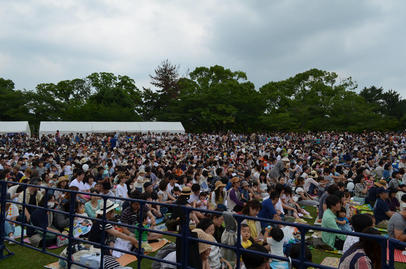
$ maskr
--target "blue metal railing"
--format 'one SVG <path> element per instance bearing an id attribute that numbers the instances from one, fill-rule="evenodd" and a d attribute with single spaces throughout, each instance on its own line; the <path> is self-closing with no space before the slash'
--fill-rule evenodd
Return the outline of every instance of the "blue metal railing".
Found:
<path id="1" fill-rule="evenodd" d="M 18 245 L 30 248 L 60 259 L 66 261 L 69 269 L 72 265 L 78 265 L 85 268 L 89 267 L 72 260 L 72 246 L 76 243 L 83 243 L 92 245 L 101 248 L 101 256 L 100 269 L 103 265 L 104 250 L 114 250 L 137 256 L 137 262 L 138 268 L 141 268 L 142 259 L 147 259 L 177 266 L 179 268 L 192 268 L 188 266 L 188 246 L 190 241 L 194 241 L 201 242 L 235 251 L 236 255 L 236 268 L 240 268 L 241 253 L 249 253 L 285 261 L 289 261 L 288 257 L 274 256 L 276 255 L 244 249 L 241 245 L 240 234 L 241 222 L 245 219 L 296 227 L 299 231 L 301 235 L 300 242 L 301 246 L 300 259 L 290 259 L 298 268 L 305 268 L 310 266 L 316 268 L 329 269 L 333 268 L 305 261 L 305 236 L 308 231 L 311 230 L 371 238 L 380 242 L 382 253 L 382 264 L 381 268 L 394 268 L 394 249 L 396 245 L 406 246 L 406 243 L 400 241 L 392 238 L 387 238 L 383 236 L 353 232 L 345 232 L 340 230 L 336 230 L 296 223 L 290 223 L 255 217 L 234 214 L 233 216 L 237 223 L 236 238 L 236 244 L 232 246 L 220 243 L 202 240 L 190 235 L 189 228 L 189 215 L 191 211 L 196 211 L 218 215 L 221 212 L 195 208 L 173 204 L 167 204 L 149 201 L 135 199 L 114 197 L 98 194 L 90 194 L 93 196 L 97 196 L 103 199 L 103 219 L 98 219 L 75 214 L 76 197 L 81 194 L 85 195 L 89 195 L 89 193 L 63 189 L 51 188 L 47 187 L 14 182 L 0 181 L 0 203 L 1 207 L 0 222 L 0 261 L 9 256 L 13 255 L 13 253 L 3 254 L 7 250 L 4 241 L 11 241 Z M 142 219 L 143 209 L 146 204 L 170 207 L 182 208 L 185 218 L 181 223 L 181 233 L 170 232 L 148 229 L 143 227 L 143 225 L 130 225 L 106 219 L 106 204 L 107 199 L 118 200 L 132 202 L 138 202 L 140 205 L 139 223 Z M 107 224 L 115 225 L 128 228 L 132 230 L 138 230 L 138 239 L 139 244 L 136 251 L 128 251 L 93 242 L 79 238 L 73 237 L 73 225 L 75 217 L 83 218 L 102 223 L 103 227 Z M 69 216 L 69 234 L 67 235 L 50 231 L 45 228 L 36 227 L 24 221 L 20 221 L 6 220 L 6 203 L 13 203 L 22 207 L 23 214 L 26 207 L 43 209 L 47 211 Z M 181 255 L 181 262 L 174 263 L 169 261 L 145 255 L 141 246 L 141 236 L 144 231 L 152 232 L 177 238 L 181 238 L 182 242 Z M 26 193 L 28 187 L 43 189 L 47 192 L 49 190 L 70 193 L 70 205 L 69 212 L 24 203 L 26 200 Z M 60 256 L 47 251 L 44 242 L 41 249 L 24 243 L 24 232 L 26 228 L 31 228 L 42 231 L 44 238 L 46 233 L 54 234 L 68 239 L 67 253 L 67 257 Z M 7 238 L 4 233 L 4 227 L 5 221 L 16 224 L 21 225 L 21 237 L 19 241 Z M 7 189 L 8 185 L 19 185 L 23 186 L 23 202 L 17 202 L 6 198 Z M 102 239 L 106 237 L 105 230 L 102 234 Z M 389 248 L 389 257 L 387 257 L 387 248 Z"/>

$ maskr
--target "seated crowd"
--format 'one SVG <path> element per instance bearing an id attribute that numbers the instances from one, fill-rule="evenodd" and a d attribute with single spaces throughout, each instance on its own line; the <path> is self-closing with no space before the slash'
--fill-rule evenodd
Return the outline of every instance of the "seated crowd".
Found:
<path id="1" fill-rule="evenodd" d="M 163 240 L 162 234 L 152 232 L 164 229 L 180 233 L 185 226 L 192 236 L 205 240 L 235 246 L 237 242 L 237 223 L 232 214 L 240 214 L 255 218 L 314 225 L 349 232 L 353 231 L 378 235 L 387 232 L 389 237 L 406 242 L 406 165 L 405 136 L 375 133 L 351 134 L 345 133 L 246 135 L 225 134 L 221 135 L 170 134 L 108 135 L 57 134 L 34 138 L 19 136 L 0 136 L 0 180 L 8 180 L 8 200 L 27 204 L 6 203 L 7 219 L 31 224 L 27 231 L 31 244 L 42 247 L 56 244 L 63 240 L 54 234 L 44 232 L 36 227 L 59 233 L 67 233 L 71 220 L 68 213 L 74 212 L 73 228 L 75 237 L 123 250 L 132 251 L 141 246 L 145 252 L 153 251 L 151 243 Z M 295 239 L 295 232 L 287 226 L 246 218 L 240 225 L 241 247 L 281 257 L 300 258 L 300 246 Z M 360 268 L 379 268 L 382 260 L 379 242 L 372 239 L 322 231 L 319 244 L 324 248 L 343 252 L 339 268 L 348 268 L 349 264 L 356 264 Z M 270 259 L 243 252 L 241 260 L 237 262 L 235 251 L 204 243 L 191 244 L 188 248 L 188 263 L 194 268 L 234 268 L 238 262 L 247 268 L 268 268 L 284 262 L 275 258 Z M 163 257 L 166 261 L 179 262 L 181 242 L 177 241 L 176 249 Z M 14 239 L 15 223 L 5 221 L 5 232 L 9 239 Z M 103 248 L 104 255 L 117 258 L 124 253 Z M 312 261 L 311 252 L 306 248 L 306 260 Z M 191 208 L 188 215 L 177 204 Z M 67 214 L 46 211 L 42 208 L 56 209 Z M 29 183 L 33 186 L 25 187 L 11 182 Z M 163 262 L 160 268 L 177 268 Z M 105 202 L 97 194 L 111 196 Z M 103 223 L 103 217 L 118 224 Z M 140 204 L 140 200 L 162 204 Z M 119 268 L 119 264 L 113 262 L 110 268 Z M 63 190 L 80 191 L 78 195 Z M 211 210 L 216 213 L 207 213 L 199 209 Z M 316 216 L 315 222 L 311 222 L 313 211 Z M 138 232 L 141 226 L 149 231 Z M 41 186 L 58 189 L 44 190 Z M 126 201 L 119 198 L 130 198 L 135 200 Z"/>

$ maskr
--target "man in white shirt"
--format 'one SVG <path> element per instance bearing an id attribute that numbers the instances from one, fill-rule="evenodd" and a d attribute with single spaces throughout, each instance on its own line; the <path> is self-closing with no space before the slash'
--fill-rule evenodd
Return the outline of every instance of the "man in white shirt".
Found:
<path id="1" fill-rule="evenodd" d="M 77 175 L 77 176 L 69 185 L 69 187 L 75 186 L 76 187 L 80 190 L 78 191 L 84 191 L 86 190 L 85 185 L 83 181 L 84 177 L 84 171 L 80 170 Z"/>

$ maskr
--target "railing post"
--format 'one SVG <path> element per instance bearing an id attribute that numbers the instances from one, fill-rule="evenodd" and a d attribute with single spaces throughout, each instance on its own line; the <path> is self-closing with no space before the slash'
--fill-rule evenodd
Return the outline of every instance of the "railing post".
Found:
<path id="1" fill-rule="evenodd" d="M 68 242 L 69 240 L 68 249 L 68 258 L 67 262 L 68 264 L 68 268 L 70 269 L 72 264 L 72 245 L 74 244 L 73 235 L 74 218 L 75 210 L 76 196 L 76 192 L 70 192 L 70 203 L 69 222 L 69 231 Z"/>
<path id="2" fill-rule="evenodd" d="M 394 265 L 394 244 L 390 238 L 389 240 L 389 268 L 395 268 Z"/>
<path id="3" fill-rule="evenodd" d="M 5 234 L 4 228 L 6 219 L 6 211 L 5 213 L 6 204 L 7 186 L 5 181 L 1 180 L 0 183 L 1 192 L 0 199 L 1 206 L 0 223 L 0 260 L 4 258 L 4 254 L 5 244 L 4 242 Z"/>
<path id="4" fill-rule="evenodd" d="M 103 208 L 102 225 L 102 239 L 100 243 L 101 243 L 101 247 L 100 264 L 100 269 L 103 269 L 104 265 L 104 252 L 105 246 L 104 244 L 106 236 L 105 226 L 106 224 L 106 213 L 107 199 L 104 195 L 103 198 Z"/>
<path id="5" fill-rule="evenodd" d="M 307 267 L 304 265 L 305 257 L 305 242 L 306 228 L 302 227 L 300 227 L 301 239 L 301 248 L 300 259 L 301 263 L 300 265 L 300 269 L 303 269 Z"/>
<path id="6" fill-rule="evenodd" d="M 239 218 L 239 216 L 236 217 L 237 225 L 237 234 L 236 251 L 236 259 L 237 257 L 236 264 L 236 268 L 241 268 L 241 253 L 240 249 L 241 245 L 241 223 L 242 219 Z"/>
<path id="7" fill-rule="evenodd" d="M 21 223 L 22 221 L 21 230 L 21 234 L 20 241 L 23 246 L 24 244 L 24 237 L 25 223 L 28 222 L 28 221 L 25 214 L 26 206 L 26 196 L 27 186 L 25 185 L 23 185 L 23 197 L 22 214 L 22 218 Z"/>
<path id="8" fill-rule="evenodd" d="M 182 222 L 182 218 L 181 221 L 181 229 L 182 239 L 182 263 L 181 267 L 182 269 L 186 269 L 188 266 L 188 253 L 187 248 L 189 240 L 188 241 L 189 234 L 190 236 L 189 229 L 189 214 L 190 210 L 185 205 L 184 207 L 185 218 Z"/>
<path id="9" fill-rule="evenodd" d="M 138 251 L 137 249 L 138 255 L 138 259 L 137 263 L 138 267 L 136 268 L 140 269 L 141 267 L 141 263 L 142 259 L 141 254 L 143 254 L 142 243 L 143 222 L 143 215 L 144 203 L 142 202 L 140 202 L 140 207 L 139 211 L 140 211 L 138 223 L 138 228 L 135 229 L 138 229 Z M 130 205 L 131 207 L 131 204 Z"/>

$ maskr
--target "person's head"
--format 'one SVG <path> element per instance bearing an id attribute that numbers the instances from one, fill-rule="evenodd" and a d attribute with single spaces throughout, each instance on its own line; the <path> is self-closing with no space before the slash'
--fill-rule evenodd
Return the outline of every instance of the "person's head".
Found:
<path id="1" fill-rule="evenodd" d="M 355 232 L 360 232 L 366 228 L 369 227 L 373 226 L 373 220 L 371 215 L 367 214 L 355 214 L 351 219 L 351 224 Z"/>
<path id="2" fill-rule="evenodd" d="M 213 222 L 210 218 L 202 218 L 198 224 L 197 224 L 196 228 L 200 228 L 201 229 L 205 232 L 213 236 L 215 229 Z"/>
<path id="3" fill-rule="evenodd" d="M 91 201 L 97 201 L 101 198 L 98 196 L 91 195 Z M 99 194 L 99 193 L 95 188 L 91 188 L 90 190 L 90 194 Z"/>
<path id="4" fill-rule="evenodd" d="M 231 180 L 231 181 L 233 188 L 239 188 L 240 186 L 240 179 L 237 177 L 233 177 Z"/>
<path id="5" fill-rule="evenodd" d="M 270 235 L 272 238 L 274 240 L 278 242 L 279 242 L 283 239 L 284 235 L 283 230 L 277 227 L 275 228 L 274 228 L 270 231 Z"/>
<path id="6" fill-rule="evenodd" d="M 395 198 L 397 193 L 397 190 L 392 188 L 388 190 L 389 192 L 389 198 Z"/>
<path id="7" fill-rule="evenodd" d="M 135 199 L 139 200 L 143 199 L 143 198 L 142 194 L 138 191 L 134 190 L 136 191 L 131 192 L 129 196 L 131 199 Z M 138 211 L 140 208 L 140 203 L 136 201 L 131 201 L 131 207 L 133 211 Z"/>
<path id="8" fill-rule="evenodd" d="M 381 258 L 382 260 L 381 252 L 381 248 L 380 241 L 372 238 L 360 237 L 358 245 L 363 249 L 365 253 L 371 261 L 373 265 L 372 269 L 373 268 L 380 268 L 381 266 Z M 363 230 L 360 232 L 369 234 L 380 235 L 380 232 L 375 229 L 372 227 L 368 227 Z"/>
<path id="9" fill-rule="evenodd" d="M 76 202 L 76 207 L 75 209 L 76 213 L 81 214 L 85 212 L 85 208 L 84 203 L 80 202 Z"/>
<path id="10" fill-rule="evenodd" d="M 159 187 L 159 190 L 164 191 L 166 191 L 167 190 L 168 182 L 169 181 L 163 180 L 159 183 L 158 189 Z"/>
<path id="11" fill-rule="evenodd" d="M 224 221 L 224 218 L 220 211 L 219 214 L 212 214 L 212 220 L 215 227 L 221 227 Z"/>
<path id="12" fill-rule="evenodd" d="M 152 183 L 148 181 L 149 182 L 145 182 L 143 186 L 146 193 L 152 193 L 153 191 L 153 185 Z"/>
<path id="13" fill-rule="evenodd" d="M 242 257 L 244 264 L 247 269 L 266 269 L 270 268 L 269 265 L 269 259 L 270 258 L 259 255 L 250 253 L 242 252 Z M 260 252 L 263 252 L 264 254 L 268 254 L 268 252 L 265 247 L 262 246 L 257 244 L 253 244 L 252 246 L 248 248 L 248 250 Z"/>
<path id="14" fill-rule="evenodd" d="M 177 186 L 176 186 L 172 189 L 172 192 L 176 198 L 177 197 L 181 194 L 181 191 L 179 187 Z"/>
<path id="15" fill-rule="evenodd" d="M 326 199 L 325 203 L 326 203 L 328 209 L 332 210 L 334 212 L 338 212 L 341 208 L 341 200 L 338 196 L 334 195 L 329 195 Z"/>
<path id="16" fill-rule="evenodd" d="M 344 207 L 341 207 L 339 211 L 337 212 L 337 216 L 341 218 L 345 218 L 346 216 L 346 211 Z"/>
<path id="17" fill-rule="evenodd" d="M 207 199 L 208 194 L 206 192 L 203 192 L 199 193 L 199 200 L 202 201 L 206 201 Z"/>
<path id="18" fill-rule="evenodd" d="M 269 199 L 271 199 L 272 203 L 275 205 L 278 201 L 280 196 L 278 192 L 274 191 L 273 190 L 270 194 Z"/>
<path id="19" fill-rule="evenodd" d="M 387 190 L 382 187 L 378 188 L 377 192 L 377 196 L 381 199 L 383 200 L 388 199 L 389 195 Z"/>
<path id="20" fill-rule="evenodd" d="M 114 203 L 109 199 L 107 199 L 107 201 L 105 205 L 105 209 L 106 215 L 105 213 L 106 219 L 112 220 L 110 219 L 114 219 L 115 211 L 114 209 L 118 207 L 119 205 Z M 102 218 L 103 216 L 103 214 L 104 208 L 102 208 L 96 211 L 96 215 L 98 218 Z"/>
<path id="21" fill-rule="evenodd" d="M 292 258 L 293 259 L 300 259 L 301 255 L 301 244 L 299 243 L 295 244 L 293 244 L 290 249 L 289 252 L 288 256 Z M 310 262 L 312 262 L 312 254 L 309 248 L 305 244 L 305 261 Z M 297 269 L 300 268 L 300 264 L 294 264 L 293 267 Z"/>
<path id="22" fill-rule="evenodd" d="M 200 185 L 198 184 L 193 184 L 191 188 L 192 192 L 197 195 L 199 194 L 200 190 Z"/>
<path id="23" fill-rule="evenodd" d="M 248 224 L 243 223 L 242 225 L 241 223 L 241 233 L 242 241 L 248 241 L 251 236 L 250 228 L 249 228 Z"/>
<path id="24" fill-rule="evenodd" d="M 258 214 L 261 209 L 261 203 L 257 200 L 251 200 L 247 202 L 242 211 L 242 214 L 250 216 L 257 216 Z"/>
<path id="25" fill-rule="evenodd" d="M 328 194 L 331 195 L 337 193 L 339 190 L 338 186 L 335 184 L 333 184 L 329 186 L 328 185 L 327 190 Z"/>

